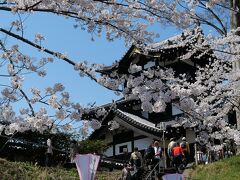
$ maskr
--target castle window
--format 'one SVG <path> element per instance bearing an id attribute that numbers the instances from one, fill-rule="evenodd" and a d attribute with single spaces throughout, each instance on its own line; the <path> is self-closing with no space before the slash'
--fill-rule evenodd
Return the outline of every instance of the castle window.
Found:
<path id="1" fill-rule="evenodd" d="M 122 145 L 124 146 L 119 146 L 119 153 L 129 152 L 128 151 L 128 146 L 126 145 Z"/>
<path id="2" fill-rule="evenodd" d="M 229 113 L 228 116 L 228 123 L 231 125 L 236 125 L 237 124 L 236 111 L 233 111 Z"/>

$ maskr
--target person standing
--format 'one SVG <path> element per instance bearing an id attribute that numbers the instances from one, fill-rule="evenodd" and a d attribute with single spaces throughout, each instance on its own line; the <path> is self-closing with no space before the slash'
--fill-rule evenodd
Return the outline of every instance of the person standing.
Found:
<path id="1" fill-rule="evenodd" d="M 151 164 L 152 166 L 155 157 L 154 142 L 154 140 L 148 147 L 145 151 L 144 157 L 145 163 L 148 167 L 150 170 L 151 168 Z"/>
<path id="2" fill-rule="evenodd" d="M 131 153 L 130 162 L 130 163 L 134 168 L 134 177 L 132 178 L 136 179 L 139 179 L 141 173 L 140 169 L 141 170 L 142 165 L 143 161 L 141 153 L 138 151 L 138 147 L 135 147 L 134 150 L 135 151 Z"/>
<path id="3" fill-rule="evenodd" d="M 73 140 L 70 145 L 70 162 L 73 163 L 76 161 L 74 160 L 76 155 L 78 152 L 78 145 L 76 140 Z"/>
<path id="4" fill-rule="evenodd" d="M 122 175 L 121 180 L 132 180 L 131 173 L 130 174 L 131 166 L 130 168 L 129 164 L 124 164 L 124 167 L 122 171 Z"/>
<path id="5" fill-rule="evenodd" d="M 179 142 L 177 142 L 177 146 L 172 149 L 173 159 L 174 164 L 177 170 L 182 163 L 183 161 L 183 159 L 185 156 L 183 151 L 181 147 L 180 146 Z"/>
<path id="6" fill-rule="evenodd" d="M 171 138 L 170 141 L 170 143 L 168 145 L 168 150 L 167 148 L 168 155 L 170 159 L 170 166 L 173 166 L 173 158 L 172 149 L 177 146 L 177 143 L 175 142 L 175 138 Z"/>
<path id="7" fill-rule="evenodd" d="M 158 171 L 160 171 L 160 167 L 162 167 L 162 160 L 161 162 L 162 158 L 162 147 L 161 149 L 159 141 L 155 141 L 154 144 L 154 150 L 155 154 L 153 163 L 155 168 L 156 166 L 158 167 Z M 156 169 L 157 171 L 157 168 Z"/>
<path id="8" fill-rule="evenodd" d="M 155 141 L 154 144 L 154 150 L 155 154 L 154 159 L 154 164 L 157 165 L 155 164 L 160 163 L 160 159 L 162 158 L 162 149 L 161 149 L 159 141 Z"/>
<path id="9" fill-rule="evenodd" d="M 187 142 L 185 137 L 183 137 L 182 140 L 181 144 L 180 142 L 180 147 L 181 147 L 184 153 L 185 157 L 185 166 L 188 164 L 190 155 L 190 150 L 189 143 Z"/>
<path id="10" fill-rule="evenodd" d="M 53 150 L 52 141 L 49 137 L 47 140 L 47 148 L 46 155 L 45 166 L 50 167 L 52 164 Z"/>

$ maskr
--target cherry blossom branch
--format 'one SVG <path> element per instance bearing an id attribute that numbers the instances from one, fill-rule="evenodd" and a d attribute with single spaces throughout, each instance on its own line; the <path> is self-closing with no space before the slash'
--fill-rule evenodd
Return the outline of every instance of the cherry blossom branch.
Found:
<path id="1" fill-rule="evenodd" d="M 23 36 L 24 33 L 23 32 L 23 23 L 21 17 L 19 13 L 17 13 L 20 21 L 21 33 L 22 38 Z"/>
<path id="2" fill-rule="evenodd" d="M 161 9 L 157 9 L 146 4 L 146 3 L 140 1 L 136 1 L 140 4 L 144 5 L 144 6 L 148 8 L 138 7 L 131 7 L 133 8 L 131 9 L 144 11 L 150 14 L 151 15 L 155 16 L 159 18 L 163 18 L 173 23 L 173 22 L 170 17 L 171 16 L 165 15 L 167 16 L 162 16 L 159 14 L 156 13 L 159 12 L 167 14 L 166 13 L 165 11 L 161 11 Z M 94 0 L 94 1 L 103 3 L 109 5 L 115 5 L 125 7 L 129 7 L 129 5 L 118 2 L 103 1 L 101 0 Z"/>
<path id="3" fill-rule="evenodd" d="M 240 11 L 233 9 L 235 8 L 228 7 L 230 6 L 225 6 L 224 4 L 216 3 L 215 4 L 220 7 L 221 7 L 230 11 L 234 11 L 233 12 L 237 13 Z M 209 0 L 201 0 L 199 1 L 205 2 L 209 2 Z"/>
<path id="4" fill-rule="evenodd" d="M 215 18 L 219 23 L 220 24 L 222 28 L 223 34 L 224 35 L 226 36 L 227 34 L 227 30 L 225 26 L 223 25 L 222 21 L 217 15 L 211 8 L 207 7 L 206 6 L 202 1 L 201 3 L 201 0 L 198 2 L 204 6 L 203 8 L 204 8 L 210 12 Z"/>
<path id="5" fill-rule="evenodd" d="M 32 42 L 25 38 L 13 33 L 2 28 L 0 28 L 0 31 L 6 34 L 23 42 L 35 48 L 45 52 L 58 58 L 63 60 L 68 63 L 74 66 L 75 66 L 77 65 L 78 64 L 68 58 L 62 54 L 61 53 L 52 51 L 41 46 L 37 44 Z M 98 83 L 98 80 L 94 77 L 88 72 L 84 69 L 78 66 L 80 69 L 82 71 L 91 79 Z M 106 88 L 110 90 L 112 90 L 112 89 L 108 87 L 103 85 Z M 114 91 L 121 92 L 121 90 L 117 89 Z"/>
<path id="6" fill-rule="evenodd" d="M 23 90 L 19 88 L 20 93 L 21 93 L 27 102 L 29 107 L 31 111 L 32 116 L 35 116 L 35 113 L 32 105 L 30 100 L 26 94 Z"/>
<path id="7" fill-rule="evenodd" d="M 39 0 L 41 1 L 35 3 L 35 4 L 28 6 L 27 5 L 25 10 L 27 10 L 25 11 L 31 10 L 35 7 L 39 5 L 42 1 L 43 0 Z"/>
<path id="8" fill-rule="evenodd" d="M 19 87 L 18 89 L 25 99 L 31 111 L 33 117 L 34 116 L 35 116 L 34 110 L 30 100 L 29 99 L 25 92 Z M 1 41 L 0 40 L 0 44 L 4 51 L 6 52 L 7 51 L 5 47 Z M 13 77 L 17 75 L 20 70 L 19 71 L 12 75 L 9 74 L 10 77 Z M 9 59 L 11 63 L 13 66 L 14 69 L 13 61 L 10 59 L 12 58 Z"/>
<path id="9" fill-rule="evenodd" d="M 128 30 L 116 25 L 114 25 L 114 21 L 113 19 L 108 21 L 106 21 L 102 19 L 101 20 L 95 19 L 89 17 L 83 16 L 79 16 L 81 15 L 75 12 L 62 10 L 55 11 L 57 10 L 51 9 L 32 8 L 31 7 L 31 11 L 40 12 L 44 12 L 51 13 L 59 15 L 61 15 L 76 19 L 80 20 L 87 23 L 93 22 L 99 25 L 109 26 L 110 27 L 119 31 L 120 32 L 124 33 L 125 35 L 130 37 L 136 41 L 134 42 L 138 42 L 140 43 L 137 36 L 135 36 L 133 32 L 136 31 L 133 29 L 128 31 Z M 0 10 L 8 11 L 12 11 L 12 8 L 8 7 L 0 7 Z M 17 8 L 16 11 L 26 11 L 26 8 Z M 141 42 L 142 45 L 145 42 Z M 117 21 L 116 19 L 116 21 L 115 24 Z"/>
<path id="10" fill-rule="evenodd" d="M 196 13 L 192 15 L 190 12 L 190 11 L 187 7 L 183 6 L 180 2 L 178 4 L 183 8 L 188 11 L 189 11 L 189 15 L 190 15 L 192 19 L 197 20 L 199 22 L 203 22 L 201 23 L 206 24 L 212 27 L 217 30 L 218 33 L 222 35 L 226 35 L 224 31 L 225 30 L 223 30 L 214 24 L 209 21 L 208 21 L 202 17 L 196 14 Z"/>

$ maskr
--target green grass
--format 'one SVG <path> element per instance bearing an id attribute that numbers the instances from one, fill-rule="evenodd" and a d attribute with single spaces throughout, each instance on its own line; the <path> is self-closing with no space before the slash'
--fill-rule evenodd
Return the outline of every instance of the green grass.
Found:
<path id="1" fill-rule="evenodd" d="M 206 165 L 200 165 L 195 168 L 194 169 L 190 174 L 191 174 L 191 179 L 196 180 L 240 180 L 240 156 L 235 156 L 230 158 L 229 158 L 216 162 Z"/>
<path id="2" fill-rule="evenodd" d="M 0 158 L 0 179 L 3 180 L 79 180 L 79 176 L 76 168 L 68 169 L 66 169 L 59 167 L 46 168 L 38 166 L 33 165 L 29 163 L 19 162 L 11 162 Z M 114 180 L 119 178 L 121 172 L 119 171 L 116 171 L 112 172 L 97 172 L 97 179 L 100 180 Z"/>

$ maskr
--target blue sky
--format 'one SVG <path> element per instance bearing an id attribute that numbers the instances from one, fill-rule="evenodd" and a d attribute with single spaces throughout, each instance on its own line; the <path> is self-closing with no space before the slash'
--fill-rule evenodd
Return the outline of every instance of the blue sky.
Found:
<path id="1" fill-rule="evenodd" d="M 107 65 L 111 65 L 116 60 L 120 60 L 129 47 L 125 47 L 123 40 L 116 40 L 113 42 L 107 42 L 103 34 L 102 38 L 95 37 L 95 42 L 91 41 L 91 35 L 84 31 L 78 28 L 77 29 L 73 28 L 74 22 L 73 20 L 62 17 L 49 14 L 40 14 L 34 13 L 29 15 L 21 15 L 22 19 L 24 19 L 24 36 L 34 41 L 35 33 L 40 33 L 44 35 L 46 39 L 43 43 L 43 46 L 51 50 L 66 53 L 70 59 L 77 62 L 86 60 L 92 63 L 98 63 Z M 76 71 L 74 71 L 72 66 L 58 59 L 56 59 L 53 64 L 47 65 L 48 76 L 44 78 L 40 78 L 33 75 L 29 75 L 25 76 L 25 81 L 24 88 L 28 89 L 32 87 L 44 88 L 57 82 L 61 82 L 66 88 L 66 90 L 70 92 L 71 98 L 74 102 L 79 102 L 83 104 L 91 103 L 96 101 L 97 105 L 111 102 L 112 99 L 118 99 L 114 93 L 100 86 L 96 83 L 88 78 L 81 78 Z M 162 40 L 177 34 L 180 31 L 175 28 L 165 28 L 158 26 L 153 27 L 159 32 Z M 8 28 L 11 20 L 18 19 L 17 15 L 13 15 L 9 12 L 1 12 L 0 14 L 1 20 L 0 27 Z M 47 55 L 39 52 L 33 48 L 27 45 L 21 44 L 20 49 L 27 54 L 38 59 Z M 9 37 L 7 40 L 7 45 L 15 44 L 15 40 Z"/>

